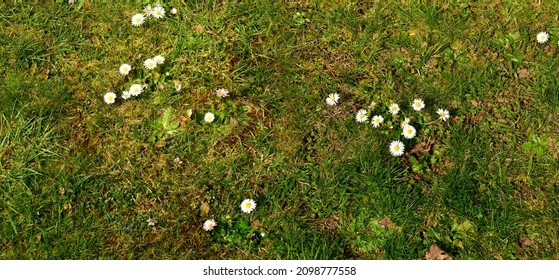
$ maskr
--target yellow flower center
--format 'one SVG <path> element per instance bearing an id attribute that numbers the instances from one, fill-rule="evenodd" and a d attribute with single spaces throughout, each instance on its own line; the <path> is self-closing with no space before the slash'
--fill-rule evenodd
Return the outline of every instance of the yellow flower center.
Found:
<path id="1" fill-rule="evenodd" d="M 395 151 L 399 151 L 400 149 L 400 148 L 397 144 L 394 148 Z"/>
<path id="2" fill-rule="evenodd" d="M 408 134 L 412 134 L 412 130 L 410 129 L 408 129 L 407 132 Z"/>
<path id="3" fill-rule="evenodd" d="M 245 208 L 250 209 L 252 206 L 253 205 L 249 202 L 248 201 L 245 205 Z"/>

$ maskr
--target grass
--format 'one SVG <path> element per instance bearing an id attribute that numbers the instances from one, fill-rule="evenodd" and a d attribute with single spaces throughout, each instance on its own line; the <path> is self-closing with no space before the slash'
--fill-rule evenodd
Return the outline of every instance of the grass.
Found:
<path id="1" fill-rule="evenodd" d="M 70 5 L 60 2 L 31 5 L 18 1 L 0 4 L 0 107 L 0 259 L 422 259 L 431 242 L 439 244 L 456 259 L 559 259 L 558 213 L 559 182 L 557 69 L 559 27 L 552 4 L 515 1 L 472 3 L 465 1 L 403 1 L 397 5 L 376 1 L 261 1 L 167 1 L 180 12 L 161 21 L 149 20 L 139 28 L 131 26 L 130 17 L 141 10 L 144 3 L 129 1 Z M 366 124 L 355 123 L 354 113 L 376 101 L 378 112 L 394 101 L 409 112 L 412 99 L 420 97 L 426 102 L 425 112 L 433 115 L 438 108 L 448 108 L 452 117 L 445 123 L 438 121 L 422 126 L 416 139 L 406 142 L 406 147 L 433 138 L 434 147 L 424 160 L 412 156 L 392 157 L 387 148 L 398 132 L 382 132 Z M 117 72 L 122 62 L 138 65 L 145 59 L 161 53 L 167 58 L 157 79 L 141 97 L 106 105 L 102 96 L 109 91 L 119 93 L 131 83 Z M 258 206 L 252 214 L 243 214 L 238 207 L 244 198 L 254 198 Z M 340 104 L 331 108 L 324 101 L 330 92 L 340 93 Z M 542 30 L 551 33 L 550 43 L 538 44 L 534 36 Z M 213 232 L 202 231 L 203 221 L 212 218 L 219 224 Z M 223 86 L 232 96 L 221 101 L 212 93 Z M 217 115 L 214 124 L 203 123 L 203 116 L 208 110 Z M 175 81 L 183 84 L 180 93 L 174 89 Z M 156 219 L 156 226 L 148 226 L 147 219 Z"/>

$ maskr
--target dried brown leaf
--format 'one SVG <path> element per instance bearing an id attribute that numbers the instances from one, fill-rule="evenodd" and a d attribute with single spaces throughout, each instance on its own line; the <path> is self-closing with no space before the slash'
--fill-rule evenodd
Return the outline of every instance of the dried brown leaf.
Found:
<path id="1" fill-rule="evenodd" d="M 200 33 L 204 32 L 205 29 L 204 26 L 203 26 L 199 24 L 195 26 L 195 32 Z"/>
<path id="2" fill-rule="evenodd" d="M 385 217 L 385 218 L 378 222 L 379 225 L 385 227 L 385 229 L 389 230 L 391 226 L 391 222 L 389 217 Z"/>
<path id="3" fill-rule="evenodd" d="M 426 260 L 453 260 L 453 258 L 449 255 L 437 245 L 436 244 L 432 244 L 429 248 L 426 253 Z"/>
<path id="4" fill-rule="evenodd" d="M 203 202 L 200 207 L 200 209 L 202 216 L 207 216 L 209 213 L 210 209 L 210 205 L 208 203 L 204 202 Z"/>
<path id="5" fill-rule="evenodd" d="M 525 249 L 536 246 L 537 244 L 537 242 L 533 239 L 526 237 L 522 237 L 524 238 L 520 238 L 519 243 L 521 247 L 521 248 Z"/>
<path id="6" fill-rule="evenodd" d="M 175 119 L 178 123 L 179 121 L 179 126 L 185 126 L 186 124 L 190 119 L 183 115 L 180 115 Z"/>
<path id="7" fill-rule="evenodd" d="M 162 148 L 165 147 L 166 143 L 165 139 L 160 139 L 160 140 L 156 142 L 154 146 L 158 148 Z"/>

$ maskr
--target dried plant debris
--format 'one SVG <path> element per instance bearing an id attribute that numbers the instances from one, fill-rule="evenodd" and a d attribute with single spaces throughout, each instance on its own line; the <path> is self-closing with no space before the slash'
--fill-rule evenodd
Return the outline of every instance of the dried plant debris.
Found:
<path id="1" fill-rule="evenodd" d="M 453 258 L 449 255 L 437 245 L 436 244 L 432 244 L 429 248 L 426 253 L 426 260 L 453 260 Z"/>

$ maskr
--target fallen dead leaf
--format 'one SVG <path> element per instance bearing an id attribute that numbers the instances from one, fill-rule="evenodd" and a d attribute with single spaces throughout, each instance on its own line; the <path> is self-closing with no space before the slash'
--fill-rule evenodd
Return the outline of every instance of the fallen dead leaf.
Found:
<path id="1" fill-rule="evenodd" d="M 413 148 L 411 149 L 410 154 L 418 156 L 418 159 L 421 160 L 423 159 L 424 154 L 430 151 L 434 143 L 435 142 L 429 139 L 426 141 L 415 144 Z"/>
<path id="2" fill-rule="evenodd" d="M 209 213 L 210 209 L 210 205 L 208 203 L 204 202 L 203 202 L 200 207 L 200 209 L 202 216 L 207 216 Z"/>
<path id="3" fill-rule="evenodd" d="M 530 70 L 525 68 L 522 68 L 517 70 L 517 74 L 518 74 L 520 78 L 524 79 L 526 78 L 530 78 L 534 75 L 533 74 Z"/>
<path id="4" fill-rule="evenodd" d="M 429 248 L 426 253 L 426 260 L 453 260 L 453 258 L 449 255 L 437 245 L 436 244 L 432 244 Z"/>
<path id="5" fill-rule="evenodd" d="M 389 230 L 391 226 L 391 222 L 389 217 L 385 217 L 385 218 L 378 222 L 379 225 L 385 227 L 386 230 Z"/>
<path id="6" fill-rule="evenodd" d="M 203 26 L 199 24 L 195 26 L 195 32 L 200 33 L 204 32 L 205 29 L 204 26 Z"/>
<path id="7" fill-rule="evenodd" d="M 165 139 L 160 139 L 160 140 L 156 142 L 154 146 L 158 148 L 162 148 L 165 147 L 166 143 Z"/>
<path id="8" fill-rule="evenodd" d="M 181 126 L 185 126 L 186 124 L 190 119 L 183 115 L 179 115 L 175 120 L 180 123 L 178 124 Z"/>
<path id="9" fill-rule="evenodd" d="M 519 243 L 521 247 L 521 248 L 526 249 L 530 247 L 532 247 L 536 245 L 537 243 L 535 240 L 527 237 L 522 237 L 521 239 L 520 237 Z"/>

